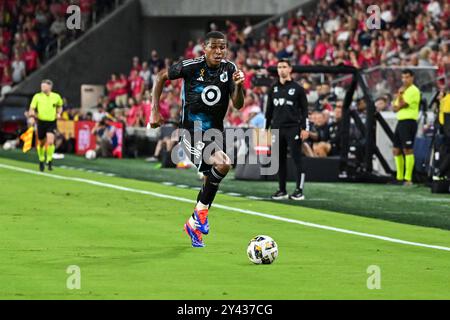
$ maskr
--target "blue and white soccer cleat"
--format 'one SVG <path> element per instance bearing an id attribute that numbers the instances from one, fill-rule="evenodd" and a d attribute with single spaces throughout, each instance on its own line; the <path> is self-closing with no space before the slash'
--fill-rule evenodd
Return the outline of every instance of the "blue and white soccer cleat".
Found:
<path id="1" fill-rule="evenodd" d="M 205 235 L 209 233 L 209 229 L 208 214 L 208 209 L 198 210 L 199 209 L 194 209 L 194 218 L 196 226 L 196 229 L 200 231 L 201 233 Z"/>
<path id="2" fill-rule="evenodd" d="M 193 229 L 189 224 L 190 223 L 185 223 L 184 228 L 185 231 L 191 239 L 192 245 L 192 247 L 198 248 L 205 247 L 205 245 L 202 239 L 202 235 L 200 231 L 198 230 Z"/>

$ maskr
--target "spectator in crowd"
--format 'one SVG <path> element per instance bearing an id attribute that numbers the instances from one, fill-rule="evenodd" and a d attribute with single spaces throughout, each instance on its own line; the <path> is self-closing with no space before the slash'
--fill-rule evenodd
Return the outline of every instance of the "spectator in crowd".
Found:
<path id="1" fill-rule="evenodd" d="M 160 71 L 163 67 L 164 69 L 164 61 L 160 58 L 158 53 L 156 50 L 152 50 L 150 59 L 149 60 L 148 65 L 149 63 L 149 68 L 153 71 L 156 66 Z"/>
<path id="2" fill-rule="evenodd" d="M 29 43 L 28 45 L 27 43 L 26 50 L 23 55 L 23 60 L 25 61 L 26 69 L 26 73 L 29 74 L 37 69 L 40 65 L 39 56 L 36 50 L 33 49 Z"/>
<path id="3" fill-rule="evenodd" d="M 132 70 L 131 75 L 129 80 L 131 92 L 131 96 L 138 101 L 140 101 L 142 97 L 143 92 L 145 88 L 144 85 L 144 80 L 141 78 L 136 70 Z"/>
<path id="4" fill-rule="evenodd" d="M 103 119 L 96 123 L 96 124 L 92 130 L 92 134 L 96 135 L 96 143 L 97 141 L 96 151 L 97 155 L 103 157 L 112 157 L 113 153 L 113 150 L 117 147 L 118 143 L 118 138 L 116 132 L 115 127 L 109 124 L 106 119 Z"/>
<path id="5" fill-rule="evenodd" d="M 315 105 L 315 110 L 320 111 L 326 110 L 331 111 L 333 110 L 333 104 L 334 104 L 336 100 L 336 96 L 331 92 L 330 85 L 327 83 L 322 83 L 319 87 L 318 92 L 319 96 L 317 101 Z"/>
<path id="6" fill-rule="evenodd" d="M 139 77 L 141 77 L 144 81 L 144 88 L 147 89 L 151 88 L 152 87 L 151 76 L 151 72 L 149 68 L 148 64 L 149 63 L 144 61 L 142 65 L 142 68 L 140 72 L 139 73 Z"/>
<path id="7" fill-rule="evenodd" d="M 127 103 L 128 95 L 128 85 L 129 87 L 128 81 L 125 74 L 121 73 L 119 79 L 116 84 L 116 98 L 115 102 L 117 107 L 125 107 Z"/>
<path id="8" fill-rule="evenodd" d="M 130 97 L 128 100 L 129 109 L 127 113 L 127 118 L 126 122 L 127 126 L 132 127 L 136 127 L 143 126 L 143 117 L 141 105 L 138 104 L 136 99 L 134 97 Z"/>
<path id="9" fill-rule="evenodd" d="M 4 69 L 3 67 L 3 74 L 1 80 L 1 87 L 2 85 L 1 95 L 3 96 L 12 89 L 13 82 L 10 71 L 9 67 L 5 67 Z"/>
<path id="10" fill-rule="evenodd" d="M 26 76 L 26 68 L 25 63 L 21 58 L 18 52 L 16 52 L 14 56 L 14 59 L 11 64 L 12 75 L 11 73 L 13 84 L 16 84 L 22 81 Z"/>
<path id="11" fill-rule="evenodd" d="M 178 141 L 177 137 L 177 133 L 176 131 L 179 125 L 179 109 L 176 105 L 170 108 L 170 114 L 168 119 L 166 121 L 161 127 L 160 132 L 160 136 L 156 145 L 154 153 L 152 157 L 145 159 L 149 162 L 154 162 L 159 160 L 161 153 L 163 150 L 170 153 L 175 145 Z"/>
<path id="12" fill-rule="evenodd" d="M 110 80 L 107 82 L 106 87 L 108 94 L 108 99 L 115 102 L 118 95 L 117 93 L 118 89 L 118 82 L 117 75 L 113 73 L 111 76 Z"/>
<path id="13" fill-rule="evenodd" d="M 98 105 L 97 106 L 97 110 L 92 114 L 93 121 L 98 122 L 102 121 L 103 119 L 108 117 L 106 109 L 103 102 L 104 100 L 104 98 L 102 98 L 102 103 Z"/>
<path id="14" fill-rule="evenodd" d="M 149 122 L 150 117 L 151 113 L 151 95 L 150 90 L 146 90 L 144 93 L 143 100 L 141 104 L 142 108 L 142 112 L 144 119 L 144 123 L 146 126 Z"/>
<path id="15" fill-rule="evenodd" d="M 384 95 L 384 96 L 379 97 L 375 100 L 374 104 L 375 102 L 376 111 L 379 112 L 388 111 L 392 111 L 392 109 L 388 101 L 388 97 Z"/>
<path id="16" fill-rule="evenodd" d="M 132 75 L 132 73 L 136 73 L 139 74 L 142 69 L 142 66 L 141 66 L 139 57 L 135 56 L 132 60 L 132 67 L 130 73 L 130 78 Z"/>
<path id="17" fill-rule="evenodd" d="M 265 117 L 261 110 L 261 108 L 257 106 L 254 106 L 250 108 L 247 122 L 249 128 L 256 128 L 261 129 L 265 128 Z"/>
<path id="18" fill-rule="evenodd" d="M 326 157 L 330 151 L 330 128 L 327 122 L 327 117 L 325 112 L 314 111 L 312 115 L 312 120 L 314 124 L 314 131 L 310 133 L 310 138 L 314 141 L 313 146 L 313 151 L 316 157 Z"/>

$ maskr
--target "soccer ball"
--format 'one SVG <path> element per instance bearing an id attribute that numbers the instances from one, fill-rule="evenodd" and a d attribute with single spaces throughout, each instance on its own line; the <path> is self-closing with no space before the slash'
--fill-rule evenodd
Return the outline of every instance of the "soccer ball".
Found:
<path id="1" fill-rule="evenodd" d="M 4 150 L 8 150 L 12 149 L 12 146 L 10 142 L 8 141 L 7 141 L 3 144 L 3 148 Z"/>
<path id="2" fill-rule="evenodd" d="M 89 160 L 92 160 L 96 158 L 96 151 L 94 150 L 88 150 L 85 154 L 85 158 Z"/>
<path id="3" fill-rule="evenodd" d="M 278 247 L 275 241 L 271 237 L 264 235 L 260 235 L 251 239 L 247 249 L 247 253 L 250 261 L 256 264 L 270 264 L 274 262 L 278 255 Z"/>

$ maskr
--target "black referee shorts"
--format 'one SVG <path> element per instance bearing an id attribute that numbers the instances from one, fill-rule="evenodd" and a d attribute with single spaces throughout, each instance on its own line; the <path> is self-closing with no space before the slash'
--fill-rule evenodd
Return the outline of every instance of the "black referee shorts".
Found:
<path id="1" fill-rule="evenodd" d="M 57 128 L 57 124 L 56 120 L 54 121 L 46 121 L 40 120 L 38 119 L 37 123 L 38 139 L 41 140 L 45 139 L 46 138 L 46 134 L 49 133 L 56 134 Z"/>
<path id="2" fill-rule="evenodd" d="M 206 137 L 203 131 L 201 135 L 185 129 L 180 129 L 180 140 L 179 145 L 190 160 L 197 168 L 199 172 L 205 172 L 209 171 L 212 167 L 212 165 L 205 162 L 216 152 L 225 150 L 224 139 L 223 137 L 224 133 L 217 130 L 217 134 L 214 134 L 214 140 L 209 137 Z"/>
<path id="3" fill-rule="evenodd" d="M 409 119 L 405 120 L 399 120 L 394 133 L 394 140 L 393 142 L 394 148 L 405 149 L 412 149 L 414 145 L 414 141 L 416 136 L 417 130 L 418 125 L 416 120 Z"/>

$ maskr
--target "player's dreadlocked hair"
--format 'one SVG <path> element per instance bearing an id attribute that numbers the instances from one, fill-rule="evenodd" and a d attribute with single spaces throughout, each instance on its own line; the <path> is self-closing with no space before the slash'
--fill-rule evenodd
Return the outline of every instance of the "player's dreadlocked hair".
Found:
<path id="1" fill-rule="evenodd" d="M 208 32 L 205 37 L 205 41 L 206 45 L 208 43 L 210 39 L 226 39 L 226 37 L 224 33 L 217 31 L 210 31 L 212 32 Z"/>

